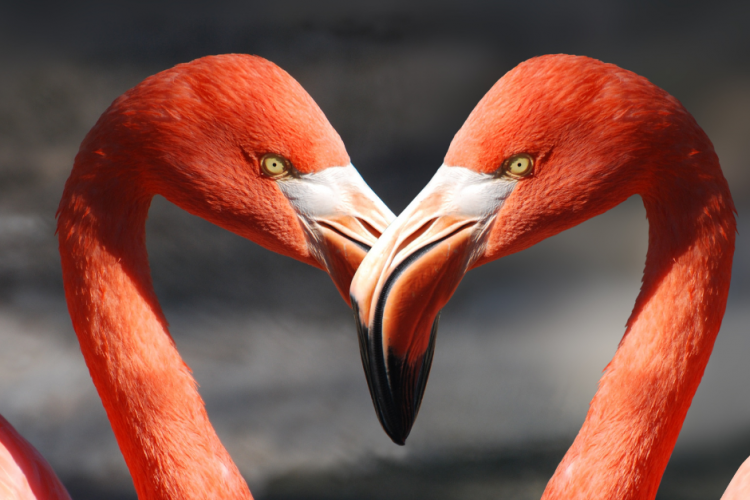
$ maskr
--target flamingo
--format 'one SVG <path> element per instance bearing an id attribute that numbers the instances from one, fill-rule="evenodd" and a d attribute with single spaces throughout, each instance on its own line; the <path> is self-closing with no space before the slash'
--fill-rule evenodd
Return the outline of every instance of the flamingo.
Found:
<path id="1" fill-rule="evenodd" d="M 269 61 L 249 55 L 227 55 L 202 58 L 153 75 L 115 100 L 84 139 L 65 187 L 56 217 L 66 301 L 81 350 L 141 499 L 252 499 L 250 491 L 210 423 L 192 375 L 176 349 L 152 285 L 145 241 L 145 222 L 152 197 L 157 193 L 184 209 L 272 250 L 327 271 L 347 303 L 351 277 L 367 251 L 395 216 L 370 189 L 351 164 L 342 141 L 313 100 L 291 76 Z M 25 480 L 33 484 L 38 479 L 27 474 Z"/>
<path id="2" fill-rule="evenodd" d="M 454 138 L 441 167 L 429 183 L 375 244 L 355 275 L 351 289 L 364 367 L 375 407 L 383 427 L 395 442 L 403 444 L 418 412 L 431 363 L 439 314 L 468 270 L 519 251 L 604 212 L 636 194 L 642 197 L 649 222 L 649 244 L 641 290 L 615 355 L 604 371 L 582 428 L 545 489 L 543 499 L 653 499 L 712 350 L 724 314 L 730 282 L 736 227 L 734 205 L 712 144 L 690 114 L 674 97 L 632 72 L 590 58 L 564 55 L 548 55 L 525 61 L 500 79 L 478 104 Z"/>
<path id="3" fill-rule="evenodd" d="M 49 464 L 29 442 L 18 433 L 4 417 L 0 416 L 0 498 L 7 500 L 24 500 L 28 499 L 51 500 L 70 500 L 70 496 Z"/>

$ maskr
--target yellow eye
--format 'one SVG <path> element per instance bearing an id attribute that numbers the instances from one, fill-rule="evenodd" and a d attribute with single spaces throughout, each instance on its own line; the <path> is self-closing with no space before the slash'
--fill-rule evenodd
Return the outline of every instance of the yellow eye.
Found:
<path id="1" fill-rule="evenodd" d="M 278 177 L 288 173 L 289 167 L 289 161 L 279 155 L 273 154 L 266 154 L 261 159 L 261 168 L 265 174 L 271 177 Z"/>
<path id="2" fill-rule="evenodd" d="M 527 154 L 517 154 L 506 160 L 504 170 L 513 176 L 524 177 L 531 173 L 533 168 L 533 160 L 531 156 Z"/>

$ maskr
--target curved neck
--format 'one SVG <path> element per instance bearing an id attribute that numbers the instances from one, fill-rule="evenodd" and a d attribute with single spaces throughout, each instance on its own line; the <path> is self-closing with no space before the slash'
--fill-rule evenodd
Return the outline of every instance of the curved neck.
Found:
<path id="1" fill-rule="evenodd" d="M 545 490 L 544 499 L 653 499 L 712 350 L 725 309 L 729 287 L 735 236 L 734 208 L 726 182 L 721 174 L 716 158 L 713 154 L 707 169 L 683 166 L 642 196 L 650 224 L 648 252 L 642 288 L 615 356 L 604 372 L 582 428 Z"/>
<path id="2" fill-rule="evenodd" d="M 72 174 L 67 182 L 58 213 L 58 233 L 65 291 L 68 307 L 83 355 L 141 499 L 252 498 L 246 484 L 211 425 L 189 369 L 178 354 L 152 287 L 145 243 L 145 222 L 152 195 L 140 189 L 138 179 L 106 164 L 90 165 L 78 158 Z"/>

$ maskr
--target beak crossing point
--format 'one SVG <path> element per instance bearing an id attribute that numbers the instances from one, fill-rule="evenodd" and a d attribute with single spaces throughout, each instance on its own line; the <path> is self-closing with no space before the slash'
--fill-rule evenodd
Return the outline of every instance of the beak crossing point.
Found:
<path id="1" fill-rule="evenodd" d="M 369 250 L 393 220 L 395 216 L 368 186 L 351 164 L 343 167 L 330 167 L 319 172 L 280 180 L 278 185 L 293 207 L 306 235 L 309 250 L 317 263 L 328 272 L 345 301 L 349 304 L 349 289 L 353 275 Z"/>

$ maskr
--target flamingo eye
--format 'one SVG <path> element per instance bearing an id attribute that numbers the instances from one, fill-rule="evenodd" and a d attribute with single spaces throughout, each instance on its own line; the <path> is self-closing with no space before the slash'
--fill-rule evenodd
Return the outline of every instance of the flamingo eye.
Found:
<path id="1" fill-rule="evenodd" d="M 260 162 L 263 173 L 270 177 L 277 178 L 289 173 L 290 168 L 290 164 L 288 160 L 279 155 L 270 153 L 263 156 Z"/>
<path id="2" fill-rule="evenodd" d="M 503 171 L 515 177 L 524 177 L 530 174 L 533 169 L 533 158 L 527 154 L 523 153 L 514 155 L 507 159 L 503 166 Z"/>

